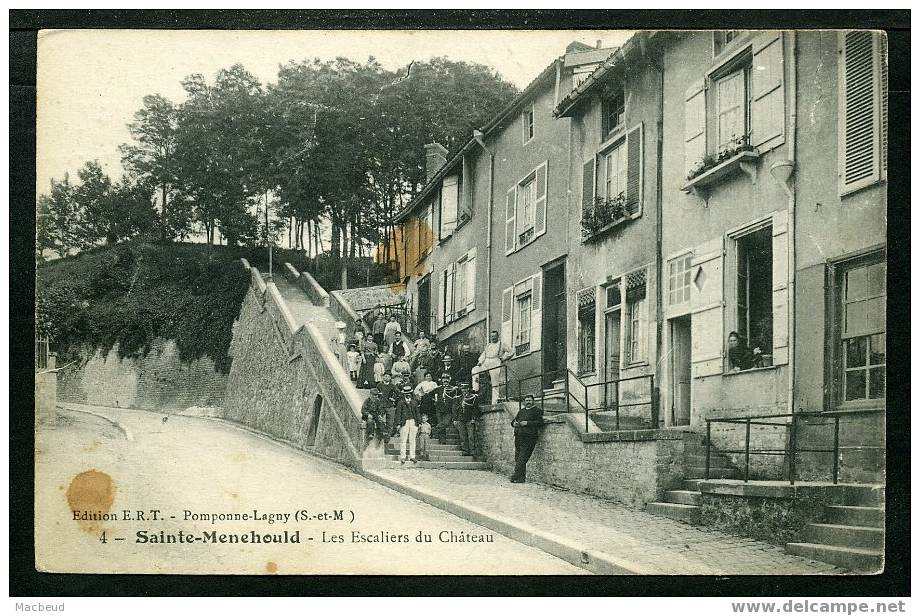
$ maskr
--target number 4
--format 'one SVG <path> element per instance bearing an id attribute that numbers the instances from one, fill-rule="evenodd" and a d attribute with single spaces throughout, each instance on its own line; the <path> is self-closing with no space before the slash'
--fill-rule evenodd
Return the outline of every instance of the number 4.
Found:
<path id="1" fill-rule="evenodd" d="M 99 541 L 104 544 L 108 543 L 107 542 L 106 536 L 106 532 L 104 531 L 103 531 L 100 537 Z"/>

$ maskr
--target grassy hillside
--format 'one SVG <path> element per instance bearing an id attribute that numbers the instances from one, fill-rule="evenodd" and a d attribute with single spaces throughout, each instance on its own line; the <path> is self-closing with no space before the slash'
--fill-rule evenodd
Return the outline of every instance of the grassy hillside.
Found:
<path id="1" fill-rule="evenodd" d="M 214 360 L 217 369 L 227 373 L 230 363 L 228 353 L 233 324 L 250 281 L 248 274 L 241 266 L 236 255 L 224 250 L 215 250 L 209 263 L 204 246 L 184 244 L 162 245 L 139 242 L 129 242 L 38 265 L 36 275 L 37 332 L 50 336 L 52 350 L 59 354 L 59 365 L 78 358 L 83 348 L 111 349 L 118 342 L 120 356 L 136 356 L 145 354 L 156 337 L 175 340 L 182 360 L 207 356 Z"/>

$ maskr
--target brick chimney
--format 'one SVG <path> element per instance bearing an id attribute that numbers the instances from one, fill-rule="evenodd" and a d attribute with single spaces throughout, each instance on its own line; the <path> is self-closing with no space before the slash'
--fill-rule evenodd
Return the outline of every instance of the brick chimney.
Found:
<path id="1" fill-rule="evenodd" d="M 426 182 L 430 180 L 447 161 L 446 156 L 448 151 L 441 143 L 434 142 L 425 145 L 426 157 Z"/>

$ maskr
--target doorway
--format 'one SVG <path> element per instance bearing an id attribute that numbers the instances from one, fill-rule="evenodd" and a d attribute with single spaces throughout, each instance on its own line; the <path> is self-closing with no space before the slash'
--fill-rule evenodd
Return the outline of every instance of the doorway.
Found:
<path id="1" fill-rule="evenodd" d="M 567 324 L 565 262 L 562 262 L 552 266 L 544 271 L 542 318 L 541 329 L 542 333 L 541 346 L 543 354 L 544 389 L 552 388 L 554 381 L 564 378 L 563 372 L 567 366 L 566 355 L 566 338 Z"/>
<path id="2" fill-rule="evenodd" d="M 620 371 L 621 319 L 621 313 L 619 304 L 608 308 L 605 312 L 605 335 L 604 370 L 603 377 L 608 383 L 604 387 L 604 408 L 613 409 L 618 405 L 618 382 Z"/>
<path id="3" fill-rule="evenodd" d="M 426 275 L 418 284 L 418 303 L 417 324 L 419 331 L 425 332 L 429 337 L 433 337 L 431 329 L 431 294 L 430 275 Z"/>
<path id="4" fill-rule="evenodd" d="M 691 403 L 691 317 L 688 315 L 670 320 L 671 348 L 671 380 L 672 384 L 671 409 L 671 424 L 677 426 L 690 425 Z"/>
<path id="5" fill-rule="evenodd" d="M 321 415 L 323 402 L 323 399 L 321 395 L 317 395 L 314 400 L 312 414 L 310 423 L 308 427 L 308 432 L 305 445 L 310 448 L 315 445 L 315 442 Z"/>

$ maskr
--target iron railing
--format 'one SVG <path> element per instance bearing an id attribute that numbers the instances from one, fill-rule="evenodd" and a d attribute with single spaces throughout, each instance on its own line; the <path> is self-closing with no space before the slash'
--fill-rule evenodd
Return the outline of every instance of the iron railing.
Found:
<path id="1" fill-rule="evenodd" d="M 49 340 L 45 338 L 37 338 L 35 341 L 35 370 L 44 370 L 48 368 L 49 348 Z"/>
<path id="2" fill-rule="evenodd" d="M 566 376 L 567 369 L 558 369 L 560 370 L 547 371 L 521 378 L 517 380 L 517 400 L 522 402 L 524 395 L 532 395 L 540 401 L 540 405 L 545 411 L 546 397 L 546 390 L 544 387 L 546 377 L 554 377 L 560 375 Z M 569 409 L 568 400 L 568 379 L 563 379 L 564 383 L 563 400 L 565 401 L 566 413 Z M 536 382 L 536 387 L 530 384 Z"/>
<path id="3" fill-rule="evenodd" d="M 705 478 L 709 480 L 712 445 L 712 424 L 719 423 L 744 425 L 745 435 L 745 449 L 718 449 L 719 454 L 744 454 L 744 481 L 748 482 L 750 475 L 750 460 L 752 455 L 777 456 L 786 456 L 787 479 L 790 484 L 794 484 L 796 479 L 796 456 L 801 453 L 833 453 L 832 472 L 833 485 L 838 483 L 839 467 L 840 415 L 826 412 L 801 412 L 793 414 L 767 415 L 712 419 L 706 419 L 706 447 Z M 798 443 L 798 419 L 803 419 L 808 417 L 819 418 L 832 418 L 833 421 L 818 423 L 809 423 L 808 426 L 833 426 L 833 448 L 800 447 Z M 779 426 L 788 428 L 788 437 L 785 449 L 769 448 L 751 449 L 751 426 L 752 426 Z"/>
<path id="4" fill-rule="evenodd" d="M 573 400 L 582 408 L 585 418 L 585 432 L 589 431 L 591 413 L 601 411 L 615 411 L 615 430 L 620 430 L 620 407 L 628 407 L 648 405 L 650 409 L 649 418 L 649 424 L 653 427 L 657 426 L 658 420 L 658 408 L 654 382 L 654 375 L 642 375 L 631 377 L 610 379 L 590 384 L 584 383 L 576 373 L 568 368 L 566 382 L 566 393 L 567 409 L 571 408 L 568 400 Z M 623 403 L 620 399 L 620 384 L 635 381 L 648 381 L 647 399 L 641 398 L 637 401 Z M 603 388 L 603 394 L 595 397 L 599 402 L 598 406 L 591 406 L 592 397 L 590 391 L 595 388 Z M 578 399 L 569 383 L 570 378 L 579 386 L 575 388 L 583 393 L 583 401 Z"/>

